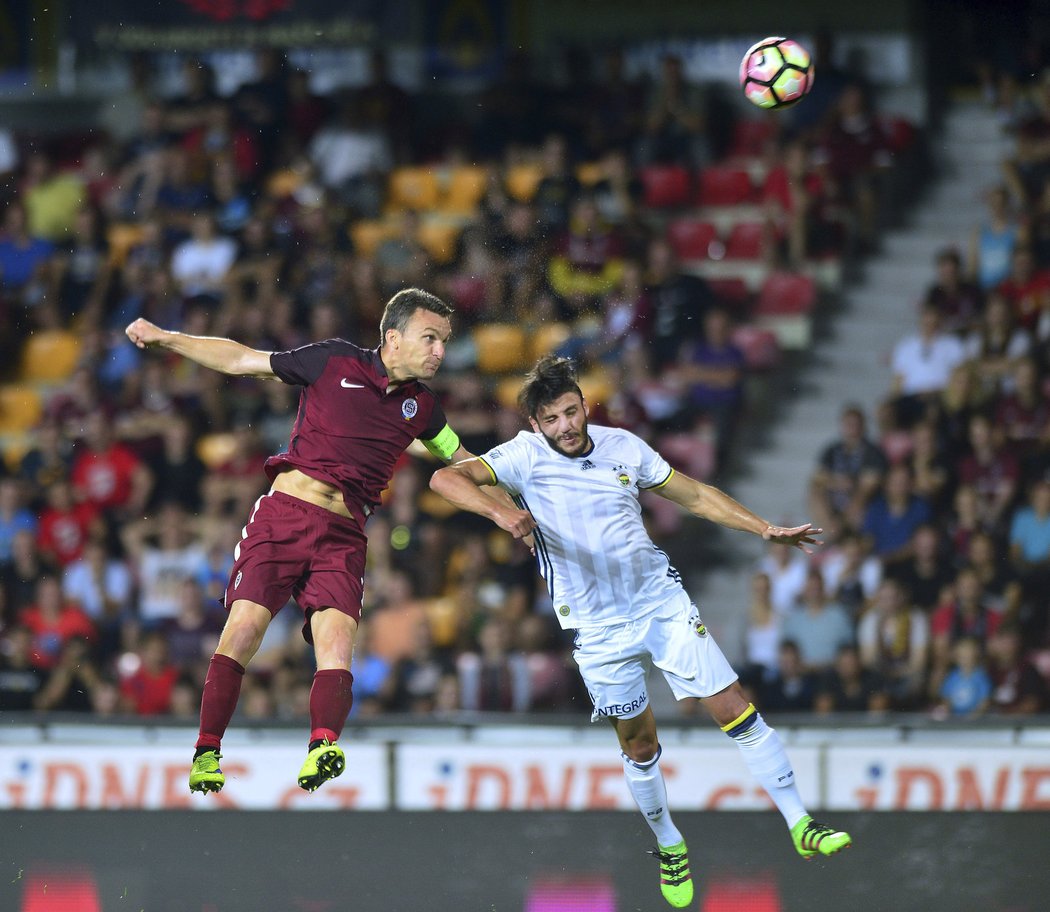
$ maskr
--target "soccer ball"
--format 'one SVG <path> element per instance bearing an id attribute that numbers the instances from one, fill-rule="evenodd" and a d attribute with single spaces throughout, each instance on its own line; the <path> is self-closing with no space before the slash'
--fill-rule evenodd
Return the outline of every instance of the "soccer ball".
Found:
<path id="1" fill-rule="evenodd" d="M 775 109 L 792 105 L 802 98 L 812 87 L 815 73 L 809 53 L 798 43 L 790 39 L 779 37 L 770 37 L 757 42 L 744 54 L 740 67 L 739 78 L 744 94 L 750 102 L 761 108 Z"/>

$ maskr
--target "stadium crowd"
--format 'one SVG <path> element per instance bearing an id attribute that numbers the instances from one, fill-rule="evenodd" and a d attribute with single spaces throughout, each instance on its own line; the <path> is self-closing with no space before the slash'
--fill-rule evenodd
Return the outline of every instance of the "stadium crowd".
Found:
<path id="1" fill-rule="evenodd" d="M 177 95 L 158 95 L 146 60 L 132 60 L 129 89 L 107 100 L 97 129 L 78 136 L 0 136 L 0 299 L 4 380 L 40 405 L 26 427 L 4 426 L 0 487 L 0 709 L 192 717 L 224 614 L 220 604 L 241 520 L 265 490 L 262 458 L 285 447 L 296 407 L 296 389 L 281 384 L 222 379 L 180 359 L 134 349 L 122 331 L 137 316 L 192 334 L 229 336 L 261 350 L 279 350 L 338 335 L 371 346 L 386 297 L 403 286 L 424 286 L 455 304 L 455 339 L 437 382 L 451 423 L 471 450 L 482 451 L 522 427 L 510 401 L 521 367 L 552 347 L 579 359 L 596 420 L 627 426 L 654 441 L 687 472 L 708 478 L 729 459 L 749 375 L 772 366 L 771 339 L 748 324 L 753 297 L 740 284 L 707 282 L 692 265 L 724 255 L 718 237 L 696 252 L 668 223 L 697 209 L 696 176 L 709 165 L 744 160 L 748 184 L 738 201 L 759 215 L 750 257 L 770 272 L 801 271 L 816 258 L 835 259 L 874 242 L 879 181 L 898 147 L 862 91 L 827 63 L 800 116 L 778 136 L 768 122 L 739 122 L 718 90 L 686 80 L 681 61 L 669 56 L 650 78 L 628 77 L 622 53 L 569 56 L 561 81 L 539 81 L 520 57 L 454 117 L 392 82 L 378 53 L 367 84 L 322 97 L 281 52 L 259 51 L 256 78 L 223 97 L 207 64 L 189 60 Z M 891 685 L 888 702 L 910 708 L 925 700 L 927 662 L 909 664 L 932 611 L 934 674 L 945 678 L 959 632 L 1000 639 L 1018 623 L 1029 646 L 1046 618 L 1029 610 L 1045 561 L 1049 486 L 1036 484 L 1045 450 L 1044 364 L 1034 344 L 1040 312 L 1020 302 L 1039 289 L 1039 193 L 1024 226 L 1006 209 L 1007 229 L 1033 242 L 1027 273 L 1020 243 L 1010 280 L 977 286 L 944 273 L 923 320 L 952 322 L 939 386 L 900 355 L 901 387 L 884 413 L 881 445 L 870 444 L 855 414 L 813 484 L 816 516 L 838 532 L 814 574 L 790 554 L 775 555 L 757 587 L 748 655 L 788 693 L 796 688 L 785 663 L 789 634 L 799 646 L 800 676 L 844 662 L 821 624 L 803 620 L 829 600 L 843 603 L 842 642 L 859 639 L 862 690 L 877 670 Z M 469 517 L 455 516 L 427 490 L 428 461 L 405 457 L 381 511 L 371 519 L 364 624 L 354 660 L 356 713 L 557 710 L 585 700 L 525 548 Z M 313 666 L 294 611 L 284 611 L 272 627 L 244 684 L 242 718 L 295 719 L 305 716 Z M 674 534 L 678 516 L 653 509 L 656 534 Z M 998 544 L 1013 541 L 1012 564 L 994 562 Z M 992 425 L 975 403 L 998 409 Z M 981 247 L 981 277 L 993 271 Z"/>
<path id="2" fill-rule="evenodd" d="M 938 253 L 927 294 L 916 306 L 916 329 L 899 340 L 891 355 L 892 384 L 871 426 L 861 408 L 848 405 L 842 412 L 840 434 L 822 453 L 809 489 L 813 519 L 829 530 L 829 546 L 812 559 L 776 548 L 755 572 L 747 646 L 749 682 L 768 709 L 835 711 L 930 710 L 941 718 L 1044 713 L 1050 704 L 1050 248 L 1047 244 L 1047 203 L 1050 192 L 1050 70 L 1024 84 L 1008 72 L 986 75 L 984 96 L 997 112 L 1013 152 L 1002 163 L 1003 183 L 986 193 L 987 216 L 957 246 Z"/>

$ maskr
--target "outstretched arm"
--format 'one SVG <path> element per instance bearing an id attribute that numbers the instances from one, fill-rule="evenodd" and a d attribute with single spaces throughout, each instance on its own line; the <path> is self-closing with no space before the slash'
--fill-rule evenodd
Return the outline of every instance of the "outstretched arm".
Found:
<path id="1" fill-rule="evenodd" d="M 252 349 L 232 340 L 223 338 L 194 336 L 162 329 L 140 317 L 130 324 L 125 331 L 127 336 L 138 348 L 159 347 L 172 351 L 207 368 L 235 376 L 250 376 L 274 380 L 275 376 L 270 364 L 270 353 Z"/>
<path id="2" fill-rule="evenodd" d="M 431 478 L 430 488 L 456 507 L 487 518 L 516 538 L 526 538 L 536 526 L 535 522 L 529 512 L 515 507 L 504 491 L 502 497 L 493 496 L 485 489 L 494 484 L 494 478 L 484 462 L 475 457 L 466 459 L 436 471 Z"/>
<path id="3" fill-rule="evenodd" d="M 794 545 L 809 554 L 813 550 L 807 546 L 821 544 L 812 536 L 821 534 L 823 530 L 808 524 L 790 528 L 775 526 L 751 511 L 717 488 L 702 483 L 676 472 L 666 484 L 654 492 L 680 505 L 694 515 L 729 528 L 753 533 L 768 541 Z"/>

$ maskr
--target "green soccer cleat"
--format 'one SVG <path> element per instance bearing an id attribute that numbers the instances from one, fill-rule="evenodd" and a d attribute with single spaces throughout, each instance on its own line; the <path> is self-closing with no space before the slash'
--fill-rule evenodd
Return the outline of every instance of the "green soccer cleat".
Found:
<path id="1" fill-rule="evenodd" d="M 189 787 L 191 792 L 199 792 L 204 793 L 221 791 L 225 782 L 225 777 L 219 766 L 220 753 L 215 750 L 208 750 L 194 758 L 189 778 Z"/>
<path id="2" fill-rule="evenodd" d="M 336 744 L 324 739 L 317 747 L 310 750 L 299 773 L 298 782 L 299 786 L 307 791 L 314 791 L 327 780 L 338 777 L 344 771 L 346 763 L 344 751 Z"/>
<path id="3" fill-rule="evenodd" d="M 655 856 L 660 864 L 660 884 L 663 897 L 673 908 L 687 908 L 693 900 L 694 891 L 689 865 L 686 843 L 682 841 L 675 845 L 668 847 L 661 847 L 649 853 Z"/>
<path id="4" fill-rule="evenodd" d="M 829 856 L 850 847 L 852 843 L 850 835 L 815 821 L 808 814 L 792 827 L 791 834 L 796 850 L 804 859 L 809 859 L 819 854 Z"/>

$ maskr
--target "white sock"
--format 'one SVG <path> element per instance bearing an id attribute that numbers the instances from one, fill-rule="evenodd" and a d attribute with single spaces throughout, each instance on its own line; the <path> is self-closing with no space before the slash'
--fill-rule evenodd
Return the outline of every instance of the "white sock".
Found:
<path id="1" fill-rule="evenodd" d="M 738 745 L 748 769 L 769 795 L 783 816 L 789 828 L 807 815 L 796 786 L 794 772 L 784 747 L 775 730 L 768 726 L 752 704 L 747 713 L 723 729 Z"/>
<path id="2" fill-rule="evenodd" d="M 621 752 L 627 784 L 636 803 L 656 837 L 659 847 L 666 848 L 676 845 L 683 840 L 683 836 L 674 824 L 668 809 L 665 782 L 658 764 L 663 749 L 658 746 L 656 756 L 650 761 L 643 763 L 636 762 Z"/>

